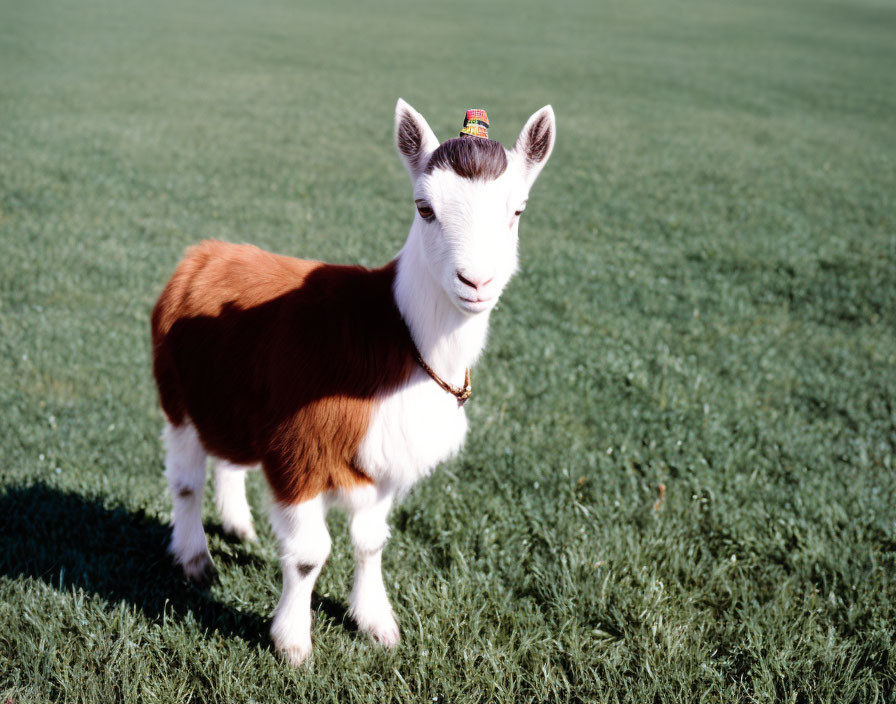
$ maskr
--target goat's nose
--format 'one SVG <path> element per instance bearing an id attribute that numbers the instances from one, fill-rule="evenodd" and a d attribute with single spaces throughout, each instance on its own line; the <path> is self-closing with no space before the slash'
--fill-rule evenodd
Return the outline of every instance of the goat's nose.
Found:
<path id="1" fill-rule="evenodd" d="M 475 278 L 469 278 L 465 276 L 459 271 L 457 271 L 457 278 L 464 284 L 476 290 L 484 287 L 492 281 L 493 277 L 483 280 L 482 279 L 478 280 Z"/>

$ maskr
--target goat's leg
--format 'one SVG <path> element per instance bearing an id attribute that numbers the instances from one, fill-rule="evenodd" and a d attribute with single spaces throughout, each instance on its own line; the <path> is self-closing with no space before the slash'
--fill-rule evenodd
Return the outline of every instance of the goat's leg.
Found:
<path id="1" fill-rule="evenodd" d="M 271 523 L 278 540 L 283 578 L 283 593 L 274 614 L 271 635 L 276 649 L 292 664 L 297 666 L 303 662 L 311 652 L 311 610 L 310 605 L 313 586 L 330 552 L 331 541 L 325 521 L 327 502 L 323 494 L 312 499 L 296 505 L 272 504 Z"/>
<path id="2" fill-rule="evenodd" d="M 250 507 L 247 500 L 245 486 L 246 475 L 250 467 L 233 464 L 225 460 L 217 459 L 215 463 L 215 495 L 216 505 L 224 532 L 243 540 L 256 541 L 256 536 Z"/>
<path id="3" fill-rule="evenodd" d="M 196 581 L 201 580 L 212 567 L 206 536 L 202 523 L 201 512 L 202 496 L 206 478 L 206 453 L 193 426 L 188 422 L 176 427 L 167 422 L 163 434 L 166 451 L 166 468 L 165 472 L 172 498 L 173 507 L 172 520 L 172 536 L 169 549 L 177 563 L 181 565 L 187 578 Z"/>
<path id="4" fill-rule="evenodd" d="M 350 612 L 360 629 L 385 646 L 391 647 L 399 643 L 399 629 L 384 586 L 381 567 L 382 552 L 389 536 L 387 519 L 395 493 L 384 489 L 374 490 L 371 486 L 368 500 L 352 501 L 353 514 L 350 526 L 356 564 L 353 589 L 350 600 Z M 366 488 L 357 490 L 357 495 L 366 492 Z"/>

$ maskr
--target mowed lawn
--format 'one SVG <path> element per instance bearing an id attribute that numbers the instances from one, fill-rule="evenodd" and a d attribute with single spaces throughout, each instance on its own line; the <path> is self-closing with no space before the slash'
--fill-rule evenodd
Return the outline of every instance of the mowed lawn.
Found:
<path id="1" fill-rule="evenodd" d="M 197 2 L 86 1 L 0 4 L 0 700 L 11 702 L 894 702 L 896 665 L 896 5 L 882 1 L 500 2 Z M 414 211 L 410 186 L 392 144 L 393 108 L 400 95 L 422 112 L 442 139 L 455 135 L 469 106 L 488 109 L 493 137 L 511 146 L 527 116 L 549 102 L 558 116 L 557 149 L 533 190 L 521 227 L 521 270 L 493 315 L 489 347 L 475 371 L 469 440 L 459 458 L 441 467 L 394 511 L 384 574 L 404 633 L 400 647 L 386 653 L 356 631 L 346 613 L 352 562 L 344 517 L 332 516 L 333 553 L 315 589 L 314 656 L 296 671 L 277 658 L 266 634 L 281 584 L 262 476 L 249 477 L 261 543 L 244 547 L 223 537 L 209 491 L 204 511 L 219 580 L 206 590 L 186 585 L 166 554 L 170 505 L 162 472 L 161 423 L 150 371 L 148 312 L 185 247 L 205 237 L 251 242 L 286 254 L 374 266 L 388 262 L 403 242 Z"/>

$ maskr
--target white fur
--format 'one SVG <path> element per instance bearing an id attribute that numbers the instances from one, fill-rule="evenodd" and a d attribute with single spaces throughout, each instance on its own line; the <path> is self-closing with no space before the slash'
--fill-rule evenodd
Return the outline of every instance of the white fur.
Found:
<path id="1" fill-rule="evenodd" d="M 311 652 L 311 621 L 310 602 L 314 584 L 330 552 L 331 540 L 326 525 L 325 518 L 331 499 L 324 493 L 312 499 L 297 505 L 283 505 L 275 502 L 271 507 L 270 518 L 273 529 L 278 541 L 283 581 L 282 595 L 274 614 L 271 636 L 277 650 L 294 665 L 300 665 Z"/>
<path id="2" fill-rule="evenodd" d="M 352 513 L 350 528 L 356 564 L 353 588 L 350 599 L 350 613 L 361 630 L 369 634 L 380 643 L 388 647 L 396 645 L 399 640 L 399 629 L 384 586 L 381 569 L 381 555 L 390 534 L 387 518 L 395 497 L 395 490 L 389 483 L 384 482 L 375 487 L 369 486 L 346 492 L 340 492 L 337 500 Z"/>
<path id="3" fill-rule="evenodd" d="M 419 154 L 400 153 L 413 185 L 414 199 L 428 202 L 436 217 L 428 222 L 416 213 L 406 242 L 399 255 L 394 290 L 396 303 L 422 356 L 442 378 L 459 387 L 463 382 L 466 368 L 473 366 L 483 351 L 487 337 L 490 312 L 518 267 L 518 211 L 524 209 L 529 189 L 552 151 L 555 131 L 553 111 L 548 105 L 529 118 L 513 150 L 507 151 L 508 167 L 498 178 L 489 181 L 464 179 L 449 169 L 437 169 L 427 174 L 424 167 L 439 143 L 423 117 L 401 99 L 396 106 L 396 136 L 404 116 L 412 117 L 422 137 Z M 358 453 L 358 465 L 375 481 L 388 481 L 405 491 L 438 464 L 459 452 L 468 428 L 463 408 L 419 368 L 403 388 L 381 399 Z M 529 128 L 544 117 L 550 125 L 550 145 L 542 161 L 533 165 L 525 159 Z M 473 291 L 457 274 L 475 282 L 487 282 Z M 483 301 L 470 303 L 471 296 Z"/>
<path id="4" fill-rule="evenodd" d="M 394 286 L 395 301 L 421 355 L 441 377 L 456 386 L 463 385 L 465 370 L 476 363 L 486 343 L 489 315 L 517 267 L 518 223 L 530 187 L 553 149 L 555 125 L 550 105 L 531 116 L 512 150 L 507 152 L 508 167 L 500 177 L 489 181 L 463 179 L 448 168 L 425 173 L 425 167 L 439 143 L 423 117 L 400 99 L 396 107 L 396 136 L 402 119 L 412 119 L 421 138 L 415 149 L 400 151 L 413 185 L 415 198 L 430 205 L 436 217 L 429 222 L 416 213 L 406 242 L 399 255 Z M 269 516 L 278 541 L 283 575 L 283 593 L 275 612 L 271 632 L 276 647 L 292 664 L 302 663 L 312 650 L 310 601 L 314 584 L 330 552 L 331 541 L 325 521 L 329 508 L 336 503 L 352 514 L 350 529 L 357 563 L 349 610 L 361 629 L 388 647 L 399 641 L 399 629 L 382 580 L 381 554 L 389 535 L 387 516 L 395 499 L 438 464 L 459 452 L 468 428 L 463 407 L 418 367 L 401 388 L 381 397 L 357 453 L 356 463 L 375 483 L 349 491 L 330 491 L 295 506 L 274 503 Z M 166 470 L 174 504 L 171 550 L 189 578 L 198 578 L 211 563 L 201 520 L 201 498 L 207 457 L 191 424 L 179 427 L 165 426 Z M 219 460 L 216 464 L 216 502 L 225 530 L 250 540 L 255 534 L 245 491 L 245 468 Z M 533 124 L 548 128 L 549 145 L 539 164 L 525 158 Z"/>
<path id="5" fill-rule="evenodd" d="M 166 475 L 173 502 L 172 523 L 172 536 L 169 549 L 178 564 L 182 565 L 187 579 L 196 580 L 201 579 L 212 564 L 201 518 L 202 496 L 206 479 L 206 454 L 192 425 L 188 423 L 175 427 L 167 422 L 163 432 L 163 440 L 166 447 Z"/>
<path id="6" fill-rule="evenodd" d="M 399 643 L 399 629 L 386 593 L 381 572 L 381 554 L 389 535 L 387 517 L 395 495 L 394 489 L 388 483 L 377 486 L 364 486 L 350 491 L 338 490 L 325 493 L 298 505 L 273 504 L 270 515 L 271 523 L 278 540 L 283 578 L 283 592 L 275 612 L 271 632 L 275 646 L 292 664 L 299 665 L 311 652 L 311 621 L 310 602 L 314 584 L 330 552 L 331 540 L 324 520 L 331 505 L 338 504 L 352 514 L 350 529 L 356 560 L 355 580 L 350 601 L 352 615 L 360 629 L 387 647 Z"/>
<path id="7" fill-rule="evenodd" d="M 396 303 L 423 358 L 442 378 L 459 387 L 463 383 L 465 370 L 475 364 L 485 347 L 490 312 L 518 266 L 518 211 L 524 209 L 530 187 L 553 149 L 554 121 L 550 106 L 530 117 L 513 151 L 507 152 L 508 166 L 504 174 L 491 181 L 463 179 L 451 170 L 439 169 L 427 174 L 423 168 L 438 143 L 424 119 L 401 99 L 396 108 L 396 135 L 402 115 L 412 115 L 422 136 L 420 155 L 401 154 L 414 187 L 414 197 L 429 204 L 437 218 L 429 222 L 417 214 L 398 259 L 394 291 Z M 468 429 L 464 409 L 421 369 L 417 369 L 404 387 L 382 398 L 358 451 L 357 463 L 376 483 L 405 491 L 437 465 L 459 452 Z M 367 625 L 366 619 L 378 615 L 391 631 L 392 613 L 381 581 L 380 549 L 364 557 L 356 545 L 357 570 L 351 610 L 362 629 L 375 633 L 383 626 Z M 525 159 L 529 127 L 546 115 L 550 124 L 550 143 L 543 161 L 534 165 Z M 390 496 L 373 515 L 384 524 L 391 501 Z M 367 521 L 357 514 L 352 524 L 353 537 Z M 485 282 L 474 291 L 457 274 L 473 282 Z M 471 303 L 468 298 L 485 299 Z"/>
<path id="8" fill-rule="evenodd" d="M 254 468 L 233 464 L 225 460 L 217 459 L 215 463 L 215 495 L 216 505 L 224 531 L 241 539 L 252 541 L 256 541 L 256 535 L 251 514 L 251 510 L 246 497 L 245 482 L 247 471 Z"/>

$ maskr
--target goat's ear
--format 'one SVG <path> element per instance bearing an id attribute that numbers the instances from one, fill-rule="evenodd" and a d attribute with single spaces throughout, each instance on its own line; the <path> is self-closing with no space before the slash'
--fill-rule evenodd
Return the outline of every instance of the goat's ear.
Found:
<path id="1" fill-rule="evenodd" d="M 395 112 L 395 139 L 397 148 L 412 181 L 415 181 L 427 164 L 429 155 L 438 147 L 439 143 L 435 135 L 424 118 L 407 103 L 399 97 Z"/>
<path id="2" fill-rule="evenodd" d="M 554 147 L 556 128 L 555 116 L 551 106 L 547 105 L 532 115 L 523 128 L 514 146 L 514 152 L 519 155 L 525 173 L 525 177 L 528 183 L 532 184 L 547 161 Z"/>

